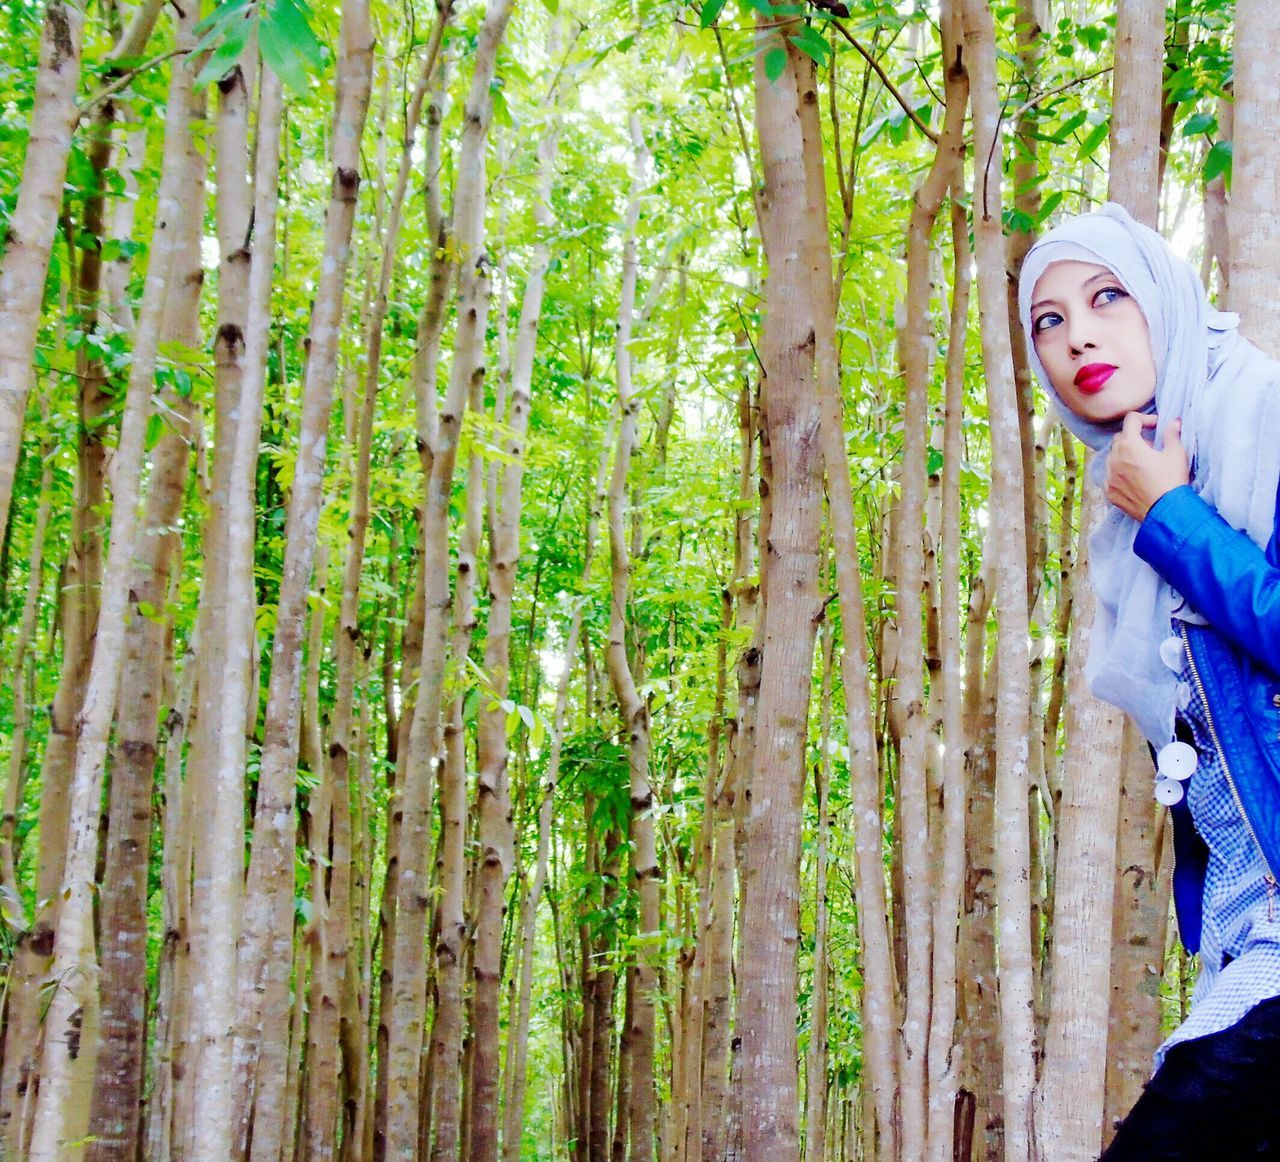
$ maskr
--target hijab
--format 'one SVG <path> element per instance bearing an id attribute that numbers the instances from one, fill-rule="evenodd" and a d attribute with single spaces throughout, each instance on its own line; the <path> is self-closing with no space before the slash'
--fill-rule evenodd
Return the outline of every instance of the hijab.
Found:
<path id="1" fill-rule="evenodd" d="M 1067 427 L 1094 451 L 1088 468 L 1092 479 L 1102 485 L 1109 447 L 1121 421 L 1097 423 L 1074 414 L 1055 391 L 1031 341 L 1030 303 L 1036 282 L 1051 263 L 1080 260 L 1110 268 L 1137 303 L 1148 323 L 1156 372 L 1154 408 L 1158 415 L 1154 445 L 1161 449 L 1169 422 L 1182 418 L 1181 438 L 1192 462 L 1192 486 L 1226 521 L 1265 548 L 1272 534 L 1280 472 L 1280 367 L 1237 333 L 1238 316 L 1213 310 L 1197 275 L 1156 232 L 1137 222 L 1119 205 L 1108 204 L 1097 211 L 1068 220 L 1043 236 L 1027 254 L 1020 277 L 1019 310 L 1031 365 Z M 1171 617 L 1203 622 L 1202 618 L 1132 550 L 1140 524 L 1115 506 L 1110 506 L 1089 540 L 1089 571 L 1098 600 L 1085 673 L 1093 694 L 1130 713 L 1147 739 L 1159 748 L 1173 737 L 1177 676 L 1160 658 L 1159 646 L 1171 633 Z"/>

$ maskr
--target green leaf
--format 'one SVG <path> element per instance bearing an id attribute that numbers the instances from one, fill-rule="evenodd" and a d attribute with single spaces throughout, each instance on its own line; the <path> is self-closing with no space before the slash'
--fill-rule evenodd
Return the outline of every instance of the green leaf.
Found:
<path id="1" fill-rule="evenodd" d="M 1064 122 L 1057 131 L 1050 136 L 1050 140 L 1060 144 L 1065 142 L 1079 127 L 1085 123 L 1087 116 L 1087 110 L 1081 110 Z"/>
<path id="2" fill-rule="evenodd" d="M 765 56 L 764 65 L 765 74 L 770 82 L 776 82 L 785 68 L 786 62 L 786 53 L 784 49 L 776 47 L 769 50 Z"/>
<path id="3" fill-rule="evenodd" d="M 831 49 L 826 39 L 811 25 L 806 25 L 801 31 L 790 38 L 793 44 L 813 60 L 815 64 L 821 67 L 825 64 Z"/>
<path id="4" fill-rule="evenodd" d="M 1064 199 L 1065 191 L 1059 190 L 1053 192 L 1045 198 L 1041 206 L 1038 219 L 1038 224 L 1043 224 L 1053 214 Z"/>
<path id="5" fill-rule="evenodd" d="M 708 28 L 712 25 L 723 10 L 726 0 L 704 0 L 700 14 L 700 27 L 704 29 Z"/>
<path id="6" fill-rule="evenodd" d="M 297 0 L 277 0 L 266 11 L 265 19 L 277 27 L 288 44 L 316 71 L 320 71 L 324 65 L 323 50 L 308 21 L 306 7 Z"/>
<path id="7" fill-rule="evenodd" d="M 251 25 L 248 19 L 235 19 L 227 27 L 225 37 L 212 54 L 197 76 L 195 82 L 196 86 L 202 86 L 220 78 L 232 69 L 242 54 L 246 45 Z"/>
<path id="8" fill-rule="evenodd" d="M 308 78 L 301 57 L 277 23 L 267 17 L 260 21 L 259 34 L 259 44 L 263 60 L 287 87 L 300 96 L 305 96 L 308 89 Z"/>
<path id="9" fill-rule="evenodd" d="M 1205 111 L 1191 116 L 1184 124 L 1182 130 L 1184 136 L 1193 136 L 1198 134 L 1209 133 L 1216 131 L 1217 125 L 1216 117 L 1211 113 Z"/>
<path id="10" fill-rule="evenodd" d="M 159 441 L 163 434 L 165 425 L 162 417 L 158 414 L 152 414 L 148 420 L 145 439 L 146 450 L 151 451 Z"/>
<path id="11" fill-rule="evenodd" d="M 1109 119 L 1103 119 L 1093 128 L 1080 145 L 1078 156 L 1083 159 L 1091 157 L 1107 137 L 1109 130 Z"/>
<path id="12" fill-rule="evenodd" d="M 253 0 L 227 0 L 227 2 L 217 6 L 196 24 L 193 31 L 197 36 L 202 36 L 216 28 L 218 24 L 225 22 L 231 16 L 249 6 Z M 208 45 L 197 44 L 195 52 Z"/>
<path id="13" fill-rule="evenodd" d="M 1230 184 L 1233 153 L 1233 143 L 1229 140 L 1223 140 L 1214 144 L 1207 155 L 1204 170 L 1204 181 L 1207 183 L 1222 175 L 1226 183 Z"/>

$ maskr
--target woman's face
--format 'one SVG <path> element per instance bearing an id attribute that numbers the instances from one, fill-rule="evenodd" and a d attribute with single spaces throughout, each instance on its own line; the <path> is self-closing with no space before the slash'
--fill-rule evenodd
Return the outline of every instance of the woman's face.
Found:
<path id="1" fill-rule="evenodd" d="M 1049 265 L 1034 286 L 1029 320 L 1035 349 L 1056 392 L 1071 411 L 1090 422 L 1111 422 L 1145 406 L 1155 395 L 1156 374 L 1147 321 L 1136 303 L 1113 272 L 1101 265 L 1077 261 L 1060 261 Z"/>

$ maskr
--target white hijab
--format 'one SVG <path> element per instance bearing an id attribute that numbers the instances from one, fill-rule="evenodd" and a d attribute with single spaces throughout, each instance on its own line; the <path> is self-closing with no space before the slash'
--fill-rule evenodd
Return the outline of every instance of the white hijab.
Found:
<path id="1" fill-rule="evenodd" d="M 1168 423 L 1182 417 L 1182 441 L 1192 459 L 1193 489 L 1231 524 L 1264 548 L 1272 535 L 1280 465 L 1280 367 L 1236 332 L 1239 317 L 1212 310 L 1197 275 L 1157 233 L 1135 221 L 1119 205 L 1107 204 L 1101 210 L 1066 221 L 1040 239 L 1027 255 L 1020 277 L 1019 310 L 1031 364 L 1069 429 L 1095 451 L 1088 470 L 1101 484 L 1111 440 L 1121 424 L 1091 422 L 1072 413 L 1054 390 L 1031 341 L 1030 306 L 1034 285 L 1050 264 L 1064 260 L 1101 264 L 1115 273 L 1141 309 L 1148 323 L 1157 377 L 1154 404 L 1158 417 L 1154 445 L 1161 448 Z M 1132 549 L 1140 524 L 1112 505 L 1089 539 L 1090 575 L 1099 600 L 1085 671 L 1093 694 L 1130 713 L 1148 740 L 1159 747 L 1173 737 L 1177 677 L 1160 659 L 1159 646 L 1171 633 L 1171 616 L 1203 621 Z"/>

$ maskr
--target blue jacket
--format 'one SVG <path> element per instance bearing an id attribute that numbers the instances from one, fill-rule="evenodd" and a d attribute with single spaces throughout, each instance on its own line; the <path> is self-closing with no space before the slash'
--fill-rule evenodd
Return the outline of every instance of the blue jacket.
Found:
<path id="1" fill-rule="evenodd" d="M 1206 618 L 1209 625 L 1185 627 L 1189 652 L 1237 801 L 1274 880 L 1280 868 L 1280 493 L 1277 497 L 1276 527 L 1264 553 L 1245 533 L 1234 529 L 1188 485 L 1176 488 L 1159 499 L 1144 519 L 1134 544 L 1134 551 Z M 1190 952 L 1199 950 L 1203 888 L 1208 851 L 1194 827 L 1185 797 L 1173 810 L 1175 863 L 1173 889 L 1181 939 Z"/>

